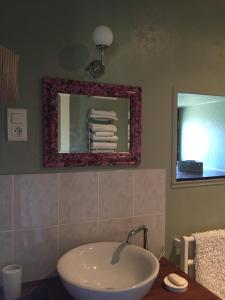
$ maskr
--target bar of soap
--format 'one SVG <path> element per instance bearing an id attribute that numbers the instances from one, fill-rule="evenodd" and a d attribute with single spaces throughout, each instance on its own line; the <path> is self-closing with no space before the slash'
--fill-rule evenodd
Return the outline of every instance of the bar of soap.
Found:
<path id="1" fill-rule="evenodd" d="M 184 286 L 186 284 L 186 280 L 182 277 L 174 273 L 172 273 L 167 276 L 167 277 L 170 282 L 177 286 Z"/>

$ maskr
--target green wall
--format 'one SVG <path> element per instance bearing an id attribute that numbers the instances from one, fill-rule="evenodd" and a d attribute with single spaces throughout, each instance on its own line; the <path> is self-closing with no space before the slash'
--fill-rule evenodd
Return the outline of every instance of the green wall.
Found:
<path id="1" fill-rule="evenodd" d="M 98 55 L 91 38 L 92 31 L 98 24 L 106 24 L 114 31 L 114 42 L 105 54 L 106 73 L 97 81 L 142 86 L 143 91 L 142 116 L 142 161 L 141 168 L 165 168 L 167 172 L 167 215 L 166 226 L 167 248 L 171 249 L 173 237 L 203 229 L 225 227 L 224 213 L 225 209 L 225 185 L 219 185 L 171 189 L 172 95 L 172 86 L 181 91 L 209 94 L 225 94 L 224 78 L 225 74 L 225 2 L 220 0 L 138 0 L 94 0 L 35 1 L 23 0 L 18 1 L 2 0 L 0 12 L 0 43 L 15 50 L 20 56 L 20 70 L 19 74 L 20 90 L 20 99 L 19 103 L 1 104 L 0 109 L 0 174 L 47 172 L 42 166 L 42 119 L 41 80 L 44 76 L 89 80 L 84 70 L 90 61 Z M 28 108 L 28 142 L 24 143 L 6 142 L 6 106 Z"/>

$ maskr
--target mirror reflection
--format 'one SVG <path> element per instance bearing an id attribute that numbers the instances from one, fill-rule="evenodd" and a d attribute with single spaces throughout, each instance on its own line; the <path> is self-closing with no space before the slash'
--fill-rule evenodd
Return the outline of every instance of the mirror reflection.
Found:
<path id="1" fill-rule="evenodd" d="M 89 152 L 93 153 L 122 152 L 128 153 L 130 149 L 130 143 L 129 139 L 130 135 L 130 99 L 128 98 L 107 97 L 99 96 L 92 96 L 75 94 L 57 93 L 58 115 L 58 153 L 84 153 Z"/>

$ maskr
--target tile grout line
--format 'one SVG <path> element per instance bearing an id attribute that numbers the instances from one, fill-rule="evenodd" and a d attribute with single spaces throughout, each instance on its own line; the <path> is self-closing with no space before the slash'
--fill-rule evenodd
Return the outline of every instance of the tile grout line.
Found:
<path id="1" fill-rule="evenodd" d="M 57 173 L 57 202 L 58 206 L 57 213 L 57 256 L 59 259 L 60 251 L 60 207 L 61 201 L 60 203 L 61 193 L 61 178 L 60 173 Z"/>
<path id="2" fill-rule="evenodd" d="M 62 225 L 63 226 L 78 225 L 93 223 L 99 222 L 98 221 L 98 219 L 91 219 L 87 221 L 81 221 L 70 223 L 63 223 L 59 225 Z M 120 217 L 104 218 L 100 219 L 101 222 L 114 221 L 119 220 L 130 219 L 133 217 L 129 216 L 124 216 L 126 217 Z"/>
<path id="3" fill-rule="evenodd" d="M 14 205 L 15 207 L 15 177 L 16 176 L 12 175 L 11 183 L 12 183 L 11 199 L 12 211 L 11 209 L 12 217 L 11 215 L 12 221 L 11 219 L 12 225 L 11 223 L 12 229 L 11 227 L 12 231 L 12 242 L 11 255 L 12 263 L 16 262 L 15 261 L 15 255 L 14 251 L 15 241 L 15 226 L 14 221 L 15 209 Z"/>
<path id="4" fill-rule="evenodd" d="M 135 172 L 133 169 L 132 180 L 132 227 L 136 226 L 135 225 Z"/>
<path id="5" fill-rule="evenodd" d="M 166 175 L 166 169 L 163 173 L 164 189 L 164 203 L 163 207 L 164 205 L 163 210 L 164 215 L 163 222 L 164 222 L 163 231 L 164 238 L 163 241 L 164 247 L 165 249 L 166 241 L 166 192 L 167 188 L 166 187 L 167 182 L 166 178 L 167 180 Z"/>
<path id="6" fill-rule="evenodd" d="M 54 228 L 58 228 L 58 225 L 56 224 L 54 225 L 49 225 L 37 226 L 29 227 L 19 228 L 14 230 L 15 233 L 18 232 L 33 231 L 38 230 L 42 230 Z M 63 224 L 66 225 L 71 225 L 69 224 Z"/>
<path id="7" fill-rule="evenodd" d="M 97 177 L 98 193 L 98 207 L 97 222 L 97 233 L 99 232 L 100 222 L 100 172 L 97 172 Z"/>

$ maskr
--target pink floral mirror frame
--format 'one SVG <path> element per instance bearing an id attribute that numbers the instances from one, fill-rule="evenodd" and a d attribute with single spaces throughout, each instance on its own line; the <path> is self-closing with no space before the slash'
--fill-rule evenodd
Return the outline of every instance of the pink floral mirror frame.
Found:
<path id="1" fill-rule="evenodd" d="M 50 168 L 78 166 L 98 166 L 121 165 L 138 165 L 141 161 L 141 88 L 137 87 L 111 84 L 81 81 L 61 79 L 44 78 L 42 83 L 43 91 L 43 159 L 44 167 Z M 82 95 L 126 98 L 130 98 L 130 152 L 95 153 L 88 152 L 86 153 L 58 153 L 58 118 L 57 95 L 58 93 L 77 94 Z"/>

